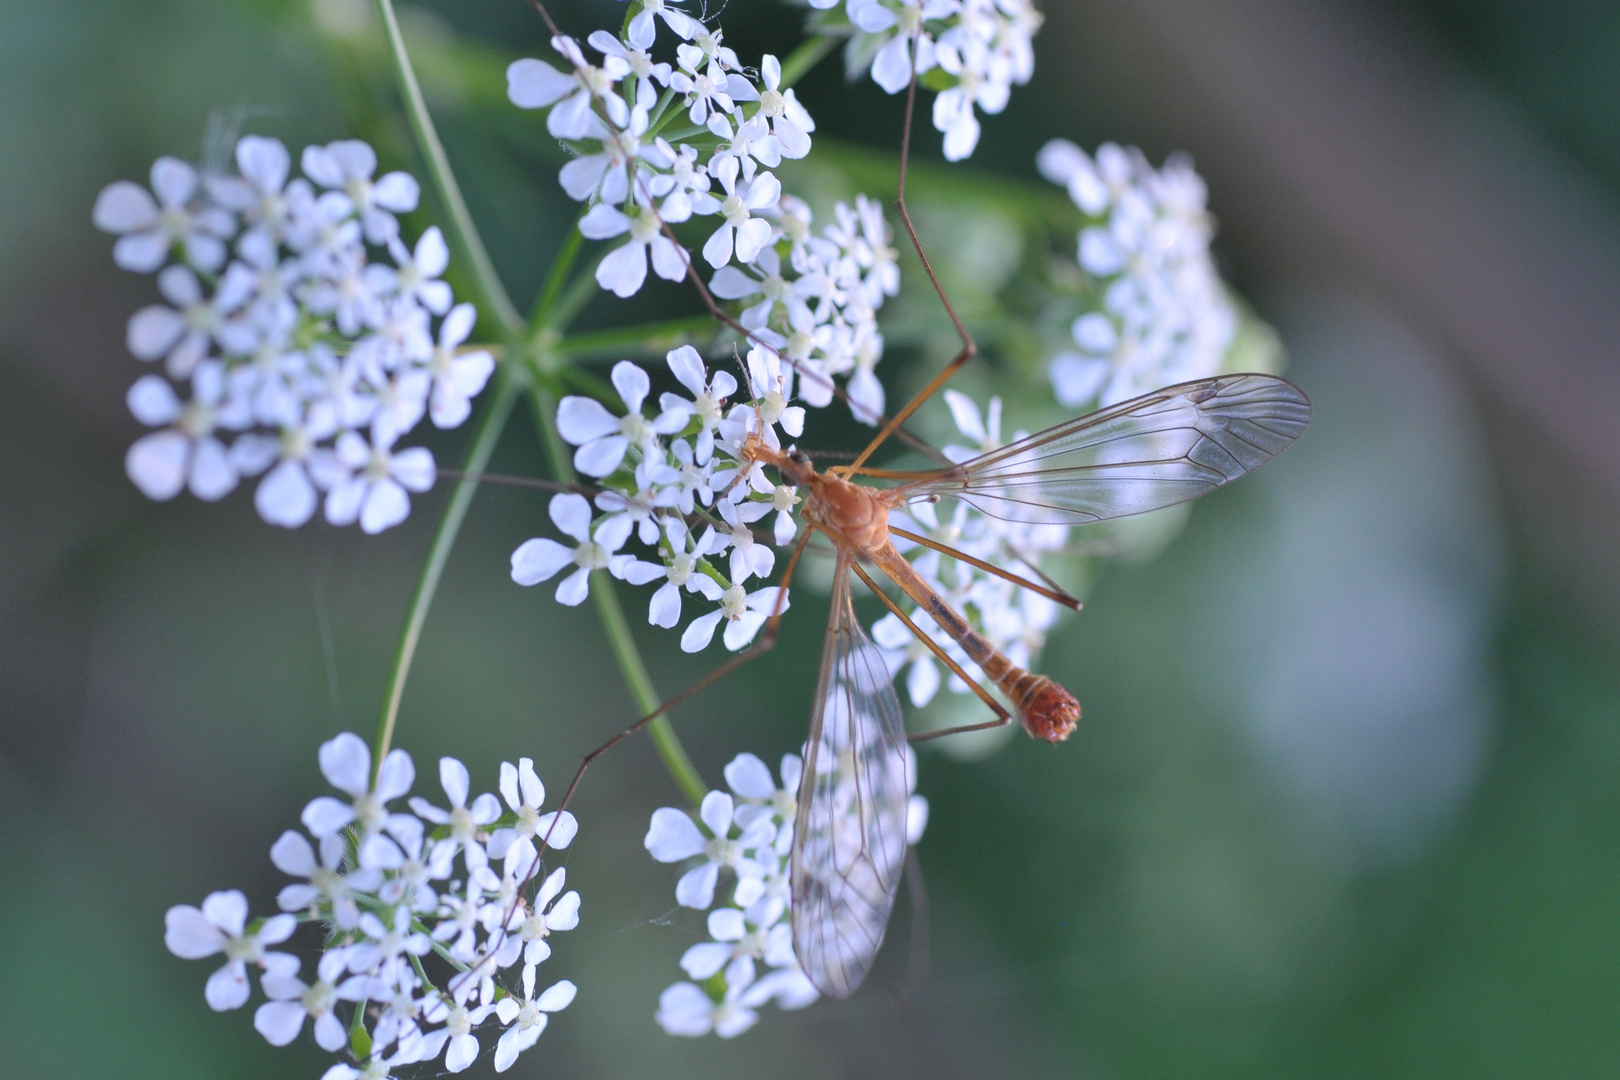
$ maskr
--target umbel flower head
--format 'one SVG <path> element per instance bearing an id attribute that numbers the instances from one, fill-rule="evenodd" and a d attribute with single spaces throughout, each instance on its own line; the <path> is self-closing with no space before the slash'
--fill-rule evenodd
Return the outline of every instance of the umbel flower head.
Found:
<path id="1" fill-rule="evenodd" d="M 299 527 L 322 509 L 328 522 L 380 533 L 408 517 L 411 495 L 431 488 L 437 472 L 430 450 L 398 445 L 425 417 L 441 428 L 459 426 L 495 368 L 489 352 L 465 347 L 476 316 L 470 304 L 456 305 L 443 275 L 450 255 L 438 227 L 430 227 L 408 248 L 395 215 L 416 209 L 420 192 L 414 179 L 399 171 L 376 176 L 377 158 L 369 145 L 352 139 L 304 149 L 301 177 L 291 178 L 292 159 L 280 141 L 249 135 L 236 145 L 237 173 L 204 175 L 174 158 L 162 158 L 151 169 L 152 191 L 122 180 L 101 192 L 92 215 L 97 227 L 119 235 L 113 258 L 123 268 L 157 275 L 163 301 L 134 313 L 126 340 L 137 360 L 163 363 L 164 375 L 142 375 L 128 393 L 130 411 L 151 430 L 125 456 L 129 478 L 150 498 L 166 501 L 186 489 L 205 501 L 221 500 L 244 480 L 258 476 L 254 504 L 267 523 Z"/>
<path id="2" fill-rule="evenodd" d="M 271 849 L 272 863 L 295 880 L 277 896 L 278 915 L 252 920 L 246 896 L 235 890 L 211 893 L 199 907 L 178 904 L 165 915 L 165 945 L 183 959 L 223 956 L 226 962 L 208 978 L 204 997 L 214 1010 L 237 1009 L 248 1002 L 255 968 L 266 1000 L 255 1010 L 254 1027 L 274 1046 L 291 1044 L 308 1024 L 317 1045 L 334 1054 L 359 1044 L 371 1047 L 364 1060 L 335 1063 L 324 1075 L 334 1079 L 386 1076 L 397 1067 L 440 1059 L 450 1073 L 467 1069 L 480 1053 L 479 1027 L 500 1026 L 495 1067 L 503 1071 L 541 1036 L 549 1015 L 566 1007 L 575 995 L 574 983 L 561 979 L 536 996 L 537 968 L 550 958 L 549 936 L 579 924 L 580 894 L 565 888 L 563 868 L 542 876 L 539 841 L 556 850 L 570 846 L 578 824 L 567 811 L 541 812 L 546 793 L 529 758 L 500 767 L 507 812 L 493 793 L 473 795 L 469 771 L 457 758 L 441 758 L 438 771 L 449 809 L 412 797 L 409 814 L 390 805 L 408 797 L 416 773 L 408 753 L 393 749 L 372 777 L 370 749 L 355 735 L 345 732 L 320 747 L 320 769 L 345 798 L 316 797 L 302 816 L 315 841 L 295 829 L 284 832 Z M 308 976 L 291 940 L 300 921 L 318 925 L 319 958 Z"/>

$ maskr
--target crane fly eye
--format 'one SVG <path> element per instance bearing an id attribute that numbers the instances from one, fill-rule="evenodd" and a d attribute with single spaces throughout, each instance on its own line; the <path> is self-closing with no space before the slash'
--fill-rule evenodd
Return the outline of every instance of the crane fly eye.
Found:
<path id="1" fill-rule="evenodd" d="M 798 464 L 805 465 L 810 465 L 810 458 L 805 452 L 797 448 L 794 448 L 789 451 L 788 456 L 790 460 Z"/>

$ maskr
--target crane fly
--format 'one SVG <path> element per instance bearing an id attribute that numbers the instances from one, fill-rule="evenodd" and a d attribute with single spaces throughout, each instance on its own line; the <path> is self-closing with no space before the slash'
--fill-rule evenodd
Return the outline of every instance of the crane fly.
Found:
<path id="1" fill-rule="evenodd" d="M 1263 374 L 1228 374 L 1172 386 L 1068 421 L 955 465 L 919 474 L 862 467 L 891 435 L 943 459 L 900 425 L 978 351 L 929 262 L 906 206 L 906 184 L 917 83 L 915 64 L 906 97 L 895 207 L 930 282 L 963 345 L 958 355 L 882 429 L 851 465 L 817 471 L 807 455 L 777 449 L 751 433 L 742 447 L 742 459 L 776 468 L 785 483 L 804 492 L 802 531 L 783 575 L 770 619 L 756 643 L 583 757 L 558 809 L 566 807 L 588 766 L 607 750 L 773 645 L 790 579 L 811 536 L 820 531 L 835 547 L 836 563 L 829 616 L 811 710 L 790 855 L 792 938 L 799 966 L 820 992 L 832 998 L 848 998 L 870 973 L 894 904 L 907 851 L 908 741 L 1008 724 L 1016 717 L 1030 736 L 1057 743 L 1073 733 L 1082 711 L 1074 695 L 1051 678 L 1022 669 L 976 631 L 895 548 L 893 536 L 916 542 L 1075 608 L 1078 600 L 890 524 L 890 513 L 915 502 L 954 498 L 992 517 L 1015 523 L 1082 525 L 1134 515 L 1195 499 L 1264 464 L 1294 441 L 1309 422 L 1311 407 L 1305 394 L 1286 380 Z M 885 657 L 856 620 L 850 578 L 853 573 L 997 715 L 995 720 L 909 738 Z M 873 565 L 924 611 L 1014 707 L 1008 710 L 893 602 L 865 570 Z M 722 309 L 687 257 L 686 274 L 714 318 L 849 404 L 848 394 L 822 374 L 806 371 Z M 898 481 L 891 488 L 855 484 L 856 476 Z M 539 0 L 533 0 L 554 35 L 561 33 Z M 684 253 L 667 221 L 662 233 Z"/>
<path id="2" fill-rule="evenodd" d="M 887 662 L 855 618 L 850 577 L 857 576 L 999 715 L 982 728 L 1018 720 L 1030 736 L 1058 743 L 1076 728 L 1081 706 L 1058 682 L 1019 667 L 975 630 L 896 549 L 889 514 L 913 502 L 954 498 L 1003 521 L 1036 524 L 1087 524 L 1137 514 L 1195 499 L 1270 460 L 1297 437 L 1309 421 L 1310 401 L 1290 382 L 1266 375 L 1240 373 L 1173 386 L 1052 427 L 967 461 L 884 488 L 855 484 L 858 467 L 818 472 L 804 454 L 775 451 L 754 437 L 743 453 L 778 470 L 783 480 L 805 492 L 804 529 L 794 556 L 817 531 L 833 544 L 837 557 L 827 629 L 811 710 L 791 853 L 792 930 L 796 955 L 810 981 L 828 997 L 846 998 L 862 983 L 876 957 L 893 906 L 906 853 L 907 735 Z M 1014 707 L 1006 710 L 893 604 L 862 567 L 874 565 L 942 629 Z M 1019 584 L 1053 595 L 1034 583 L 1014 578 Z M 867 469 L 865 475 L 902 475 Z"/>

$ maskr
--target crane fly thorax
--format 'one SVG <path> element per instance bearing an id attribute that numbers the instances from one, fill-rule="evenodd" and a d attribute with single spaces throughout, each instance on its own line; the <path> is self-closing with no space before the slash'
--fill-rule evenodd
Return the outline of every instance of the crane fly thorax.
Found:
<path id="1" fill-rule="evenodd" d="M 804 515 L 810 523 L 827 533 L 836 544 L 848 547 L 865 558 L 890 544 L 888 521 L 889 507 L 881 492 L 854 484 L 837 476 L 817 473 L 808 478 Z"/>

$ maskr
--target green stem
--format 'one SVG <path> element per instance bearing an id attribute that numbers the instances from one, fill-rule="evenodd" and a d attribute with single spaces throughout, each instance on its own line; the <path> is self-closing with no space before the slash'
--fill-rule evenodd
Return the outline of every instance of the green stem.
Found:
<path id="1" fill-rule="evenodd" d="M 579 231 L 576 224 L 565 239 L 552 264 L 529 322 L 527 335 L 532 341 L 552 327 L 553 315 L 569 271 L 576 260 L 584 242 L 584 237 Z"/>
<path id="2" fill-rule="evenodd" d="M 660 706 L 661 701 L 638 651 L 610 576 L 597 570 L 590 592 L 616 663 L 640 715 L 651 713 Z M 648 724 L 646 729 L 667 771 L 693 807 L 700 804 L 708 789 L 680 742 L 666 715 L 660 715 Z M 549 459 L 554 478 L 567 484 L 575 481 L 570 456 L 555 427 L 556 400 L 546 387 L 535 385 L 530 387 L 530 398 L 536 424 Z"/>
<path id="3" fill-rule="evenodd" d="M 502 284 L 473 222 L 427 108 L 403 39 L 391 0 L 374 0 L 384 25 L 408 121 L 436 191 L 448 216 L 452 238 L 469 262 L 473 277 L 485 303 L 509 335 L 522 326 L 522 319 Z"/>
<path id="4" fill-rule="evenodd" d="M 823 34 L 815 34 L 798 45 L 781 63 L 781 78 L 780 89 L 784 90 L 794 85 L 839 44 L 839 38 Z"/>
<path id="5" fill-rule="evenodd" d="M 551 347 L 559 356 L 571 358 L 636 351 L 649 354 L 659 353 L 700 339 L 716 337 L 716 320 L 706 314 L 629 327 L 587 332 L 566 336 Z"/>
<path id="6" fill-rule="evenodd" d="M 405 685 L 424 624 L 444 568 L 479 484 L 475 477 L 483 472 L 504 428 L 525 378 L 521 370 L 502 364 L 492 396 L 486 404 L 461 468 L 465 478 L 458 481 L 438 524 L 412 598 L 391 671 L 388 689 L 380 716 L 373 748 L 374 769 L 379 769 L 389 749 Z"/>

